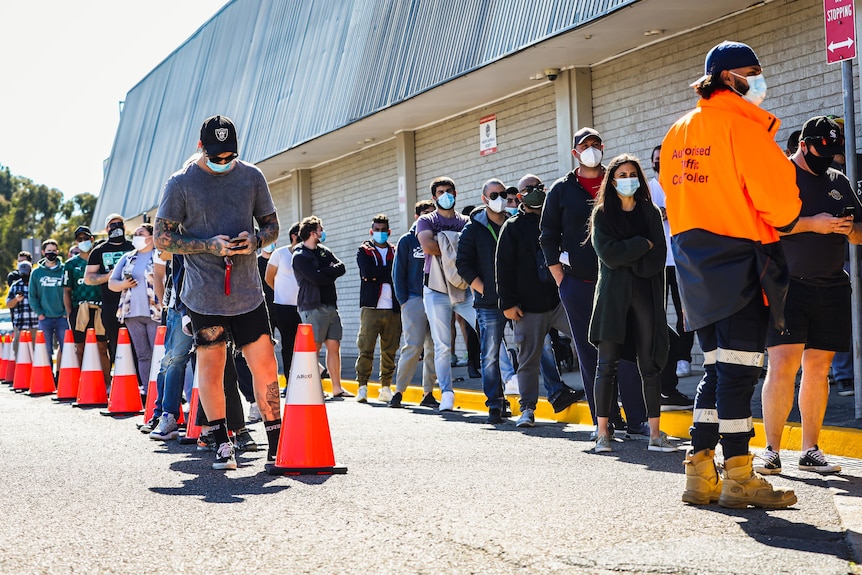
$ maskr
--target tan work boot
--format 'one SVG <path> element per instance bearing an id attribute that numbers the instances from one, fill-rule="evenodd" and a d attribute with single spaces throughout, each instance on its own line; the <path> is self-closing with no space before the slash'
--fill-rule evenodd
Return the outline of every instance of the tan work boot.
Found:
<path id="1" fill-rule="evenodd" d="M 722 490 L 718 502 L 720 506 L 734 509 L 745 508 L 749 505 L 769 509 L 777 509 L 789 507 L 797 502 L 797 497 L 792 490 L 784 488 L 775 488 L 759 474 L 754 472 L 752 467 L 753 455 L 749 454 L 733 457 L 725 461 L 725 473 Z"/>
<path id="2" fill-rule="evenodd" d="M 690 504 L 701 505 L 717 502 L 722 491 L 722 481 L 719 475 L 718 470 L 714 462 L 714 450 L 707 449 L 696 452 L 688 452 L 684 461 L 686 478 L 686 488 L 682 496 L 682 501 Z"/>

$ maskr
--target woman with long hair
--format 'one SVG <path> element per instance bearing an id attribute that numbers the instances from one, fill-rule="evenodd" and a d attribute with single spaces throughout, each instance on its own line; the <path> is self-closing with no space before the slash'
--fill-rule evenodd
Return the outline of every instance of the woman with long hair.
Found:
<path id="1" fill-rule="evenodd" d="M 620 358 L 636 360 L 642 379 L 650 433 L 648 450 L 670 452 L 678 450 L 659 429 L 661 380 L 660 372 L 667 360 L 669 343 L 667 326 L 662 298 L 664 293 L 666 245 L 660 212 L 652 202 L 646 178 L 637 158 L 626 153 L 611 160 L 596 198 L 589 224 L 589 235 L 599 260 L 599 271 L 589 331 L 590 341 L 599 348 L 595 384 L 595 400 L 598 432 L 594 452 L 610 452 L 612 442 L 607 425 L 614 400 L 613 386 Z"/>

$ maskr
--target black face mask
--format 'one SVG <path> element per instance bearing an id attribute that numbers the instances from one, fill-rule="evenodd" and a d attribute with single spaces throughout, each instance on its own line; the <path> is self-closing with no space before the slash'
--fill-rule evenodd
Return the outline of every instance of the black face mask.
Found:
<path id="1" fill-rule="evenodd" d="M 47 260 L 52 262 L 57 260 L 59 254 L 51 252 L 44 255 Z"/>
<path id="2" fill-rule="evenodd" d="M 123 222 L 115 222 L 110 224 L 108 233 L 109 239 L 115 242 L 120 241 L 121 243 L 124 238 L 125 227 Z"/>
<path id="3" fill-rule="evenodd" d="M 833 156 L 828 156 L 824 157 L 820 156 L 815 156 L 808 148 L 807 151 L 803 152 L 803 156 L 807 165 L 812 172 L 818 176 L 825 174 L 827 170 L 833 162 Z"/>

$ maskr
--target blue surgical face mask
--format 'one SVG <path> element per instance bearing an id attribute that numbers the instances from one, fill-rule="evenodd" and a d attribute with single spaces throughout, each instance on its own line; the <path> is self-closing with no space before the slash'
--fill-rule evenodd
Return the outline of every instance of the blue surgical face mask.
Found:
<path id="1" fill-rule="evenodd" d="M 272 243 L 268 245 L 263 247 L 262 250 L 263 251 L 267 253 L 272 253 L 276 247 L 276 243 Z"/>
<path id="2" fill-rule="evenodd" d="M 83 252 L 88 252 L 91 250 L 93 243 L 91 240 L 85 240 L 87 241 L 78 242 L 78 248 Z"/>
<path id="3" fill-rule="evenodd" d="M 518 211 L 518 207 L 506 207 L 505 209 L 507 213 L 511 216 L 517 215 L 519 210 Z"/>
<path id="4" fill-rule="evenodd" d="M 325 242 L 326 238 L 326 231 L 324 230 L 320 232 L 320 237 L 319 241 L 321 242 Z"/>
<path id="5" fill-rule="evenodd" d="M 747 92 L 742 97 L 758 107 L 761 104 L 765 98 L 767 87 L 765 80 L 762 73 L 754 76 L 742 76 L 733 72 L 729 72 L 732 74 L 747 81 L 749 88 Z"/>
<path id="6" fill-rule="evenodd" d="M 447 210 L 452 208 L 455 204 L 455 196 L 448 191 L 437 198 L 436 202 L 438 206 L 442 209 Z"/>
<path id="7" fill-rule="evenodd" d="M 620 195 L 627 197 L 633 196 L 636 192 L 640 185 L 639 179 L 635 177 L 636 178 L 615 178 L 615 188 Z"/>
<path id="8" fill-rule="evenodd" d="M 373 231 L 372 234 L 374 242 L 378 244 L 384 244 L 388 242 L 389 232 L 383 231 Z"/>
<path id="9" fill-rule="evenodd" d="M 230 169 L 234 161 L 229 162 L 225 164 L 217 164 L 210 162 L 208 159 L 206 162 L 207 167 L 214 172 L 219 173 L 223 173 Z"/>

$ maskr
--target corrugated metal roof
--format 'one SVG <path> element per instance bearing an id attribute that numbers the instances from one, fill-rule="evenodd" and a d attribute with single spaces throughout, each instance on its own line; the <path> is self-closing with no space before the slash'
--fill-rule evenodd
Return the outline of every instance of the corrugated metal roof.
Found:
<path id="1" fill-rule="evenodd" d="M 285 0 L 233 0 L 128 93 L 94 217 L 96 228 L 108 213 L 116 211 L 132 217 L 155 206 L 165 181 L 196 148 L 201 120 L 213 114 L 227 114 L 237 122 L 243 158 L 256 163 L 340 128 L 546 39 L 601 17 L 636 0 L 360 0 L 318 1 Z"/>

